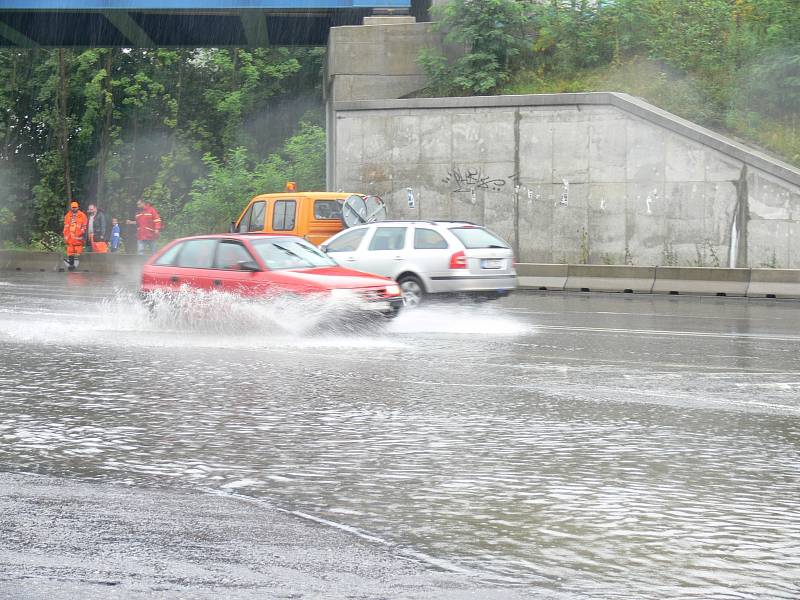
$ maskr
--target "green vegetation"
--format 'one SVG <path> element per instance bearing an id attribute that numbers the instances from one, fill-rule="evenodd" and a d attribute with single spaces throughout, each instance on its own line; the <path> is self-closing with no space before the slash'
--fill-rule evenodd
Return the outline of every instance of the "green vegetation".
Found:
<path id="1" fill-rule="evenodd" d="M 240 146 L 230 151 L 223 160 L 207 153 L 203 159 L 208 175 L 195 181 L 189 194 L 190 199 L 177 216 L 177 226 L 173 228 L 173 233 L 179 235 L 192 235 L 212 231 L 226 231 L 232 218 L 238 216 L 252 196 L 262 193 L 282 191 L 287 180 L 305 182 L 304 189 L 324 189 L 325 147 L 325 132 L 320 126 L 301 122 L 301 132 L 287 140 L 281 152 L 270 155 L 266 161 L 258 163 L 249 162 L 247 149 Z"/>
<path id="2" fill-rule="evenodd" d="M 69 198 L 100 205 L 110 217 L 130 218 L 140 196 L 153 201 L 167 224 L 166 235 L 225 229 L 232 215 L 237 215 L 254 193 L 282 191 L 287 177 L 297 181 L 300 187 L 321 187 L 324 177 L 324 139 L 320 74 L 324 48 L 272 48 L 256 49 L 0 49 L 0 246 L 39 246 L 53 242 L 47 232 L 59 232 Z"/>
<path id="3" fill-rule="evenodd" d="M 596 91 L 617 91 L 631 93 L 682 117 L 741 138 L 773 152 L 793 164 L 800 165 L 800 11 L 796 0 L 604 0 L 453 0 L 434 10 L 450 41 L 466 49 L 465 55 L 451 64 L 446 58 L 426 49 L 419 58 L 432 82 L 428 95 L 515 94 Z M 494 34 L 490 22 L 498 24 Z"/>

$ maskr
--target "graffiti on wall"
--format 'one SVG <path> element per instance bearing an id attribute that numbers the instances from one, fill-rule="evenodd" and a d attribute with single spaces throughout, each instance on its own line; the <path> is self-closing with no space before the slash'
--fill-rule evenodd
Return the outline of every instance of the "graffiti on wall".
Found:
<path id="1" fill-rule="evenodd" d="M 542 199 L 539 188 L 532 188 L 522 184 L 515 185 L 512 190 L 508 185 L 509 181 L 515 181 L 517 177 L 513 174 L 506 177 L 495 177 L 485 173 L 480 167 L 454 167 L 449 169 L 441 180 L 445 184 L 451 186 L 452 193 L 469 193 L 472 205 L 477 202 L 477 191 L 502 192 L 508 190 L 513 193 L 516 201 L 526 197 L 529 206 Z M 556 195 L 554 205 L 565 207 L 569 205 L 570 183 L 567 179 L 563 177 L 561 193 Z M 604 200 L 600 209 L 605 212 L 606 204 Z"/>
<path id="2" fill-rule="evenodd" d="M 456 167 L 449 170 L 446 175 L 442 180 L 443 183 L 453 185 L 452 193 L 473 193 L 478 190 L 487 190 L 497 192 L 501 191 L 506 184 L 506 178 L 495 178 L 486 174 L 479 168 L 470 167 L 463 169 Z"/>

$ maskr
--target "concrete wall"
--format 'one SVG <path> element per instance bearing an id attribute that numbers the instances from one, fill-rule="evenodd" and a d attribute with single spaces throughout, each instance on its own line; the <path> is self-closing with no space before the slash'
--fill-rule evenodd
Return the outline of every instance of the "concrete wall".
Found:
<path id="1" fill-rule="evenodd" d="M 120 275 L 123 279 L 136 280 L 140 277 L 142 266 L 148 257 L 128 254 L 112 253 L 99 254 L 95 253 L 85 253 L 80 256 L 78 272 L 85 272 Z M 0 250 L 0 271 L 46 272 L 65 271 L 64 254 L 53 252 L 38 252 L 11 250 Z"/>
<path id="2" fill-rule="evenodd" d="M 596 93 L 437 99 L 365 100 L 335 94 L 329 98 L 329 130 L 332 141 L 329 156 L 329 189 L 347 189 L 379 194 L 388 202 L 393 218 L 464 219 L 487 225 L 512 242 L 522 262 L 800 268 L 800 171 L 625 94 Z M 407 209 L 407 187 L 413 188 L 417 209 Z M 329 73 L 329 84 L 339 77 Z"/>
<path id="3" fill-rule="evenodd" d="M 324 89 L 326 102 L 327 140 L 328 145 L 327 186 L 328 190 L 336 190 L 333 162 L 337 153 L 337 146 L 334 107 L 336 103 L 363 100 L 402 98 L 415 93 L 426 85 L 426 77 L 416 61 L 421 48 L 435 48 L 448 55 L 455 55 L 457 51 L 444 45 L 441 37 L 430 22 L 417 23 L 414 16 L 376 16 L 365 17 L 363 26 L 333 27 L 330 32 L 324 77 Z"/>

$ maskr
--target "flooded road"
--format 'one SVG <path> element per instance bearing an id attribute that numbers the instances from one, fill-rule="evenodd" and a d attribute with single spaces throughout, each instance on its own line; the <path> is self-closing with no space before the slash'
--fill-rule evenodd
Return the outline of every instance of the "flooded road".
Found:
<path id="1" fill-rule="evenodd" d="M 399 553 L 441 569 L 468 574 L 492 585 L 526 590 L 536 598 L 798 598 L 800 583 L 800 303 L 707 298 L 535 293 L 479 305 L 436 305 L 403 314 L 382 331 L 307 333 L 326 316 L 318 309 L 211 300 L 187 319 L 165 313 L 150 317 L 123 284 L 82 274 L 0 274 L 0 470 L 142 486 L 222 492 L 266 500 L 295 513 L 392 546 Z"/>

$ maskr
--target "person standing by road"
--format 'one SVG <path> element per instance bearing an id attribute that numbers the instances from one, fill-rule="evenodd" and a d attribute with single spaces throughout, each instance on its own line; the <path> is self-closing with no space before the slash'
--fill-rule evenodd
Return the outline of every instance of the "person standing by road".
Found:
<path id="1" fill-rule="evenodd" d="M 75 201 L 71 201 L 69 210 L 64 217 L 64 223 L 63 234 L 66 246 L 68 270 L 73 271 L 76 267 L 76 257 L 80 256 L 83 250 L 88 223 L 87 215 L 79 209 L 79 203 Z"/>
<path id="2" fill-rule="evenodd" d="M 87 206 L 88 220 L 87 230 L 90 247 L 92 252 L 101 253 L 108 253 L 108 222 L 104 212 L 97 209 L 93 203 Z"/>
<path id="3" fill-rule="evenodd" d="M 110 240 L 110 248 L 111 252 L 116 252 L 119 250 L 121 238 L 121 233 L 120 226 L 116 218 L 112 218 L 112 224 Z"/>
<path id="4" fill-rule="evenodd" d="M 161 225 L 161 219 L 159 214 L 154 207 L 143 199 L 137 201 L 137 210 L 135 221 L 128 220 L 127 224 L 136 224 L 137 228 L 137 254 L 144 255 L 146 249 L 148 255 L 152 254 L 155 250 L 155 244 L 160 235 Z"/>

